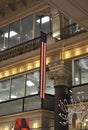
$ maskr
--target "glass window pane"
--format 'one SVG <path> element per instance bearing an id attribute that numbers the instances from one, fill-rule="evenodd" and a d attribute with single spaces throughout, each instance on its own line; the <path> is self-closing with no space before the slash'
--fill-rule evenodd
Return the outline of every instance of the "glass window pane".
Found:
<path id="1" fill-rule="evenodd" d="M 55 94 L 54 83 L 54 81 L 49 79 L 48 72 L 46 72 L 46 93 L 53 95 Z"/>
<path id="2" fill-rule="evenodd" d="M 74 75 L 75 73 L 74 78 L 74 85 L 78 85 L 81 84 L 81 68 L 79 66 L 79 61 L 77 59 L 75 62 L 75 70 Z"/>
<path id="3" fill-rule="evenodd" d="M 10 25 L 9 38 L 9 47 L 12 47 L 18 45 L 20 42 L 20 21 L 17 21 L 15 22 Z"/>
<path id="4" fill-rule="evenodd" d="M 81 84 L 88 83 L 88 57 L 86 57 L 79 60 L 79 65 L 81 69 Z"/>
<path id="5" fill-rule="evenodd" d="M 7 80 L 0 81 L 0 102 L 4 101 L 9 100 L 10 88 L 10 80 L 9 79 Z"/>
<path id="6" fill-rule="evenodd" d="M 48 16 L 43 16 L 41 19 L 41 31 L 45 32 L 46 33 L 52 32 L 51 31 L 51 24 L 50 17 Z"/>
<path id="7" fill-rule="evenodd" d="M 33 37 L 32 38 L 33 25 L 33 15 L 29 15 L 31 16 L 28 16 L 23 19 L 22 18 L 21 31 L 21 43 L 31 40 Z"/>
<path id="8" fill-rule="evenodd" d="M 26 87 L 26 95 L 34 95 L 38 93 L 39 81 L 39 71 L 33 71 L 35 72 L 31 72 L 27 74 Z"/>
<path id="9" fill-rule="evenodd" d="M 34 31 L 34 37 L 36 38 L 40 36 L 40 17 L 39 16 L 35 16 L 35 26 L 34 24 L 35 28 L 34 26 L 35 31 L 34 29 L 35 33 Z"/>
<path id="10" fill-rule="evenodd" d="M 26 95 L 33 95 L 37 94 L 39 90 L 38 91 L 39 85 L 39 71 L 33 71 L 35 72 L 31 72 L 27 74 L 26 88 Z M 52 83 L 54 83 L 52 79 L 51 81 L 48 77 L 48 72 L 46 72 L 46 93 L 54 95 L 55 93 L 54 88 L 54 84 Z"/>
<path id="11" fill-rule="evenodd" d="M 81 84 L 88 83 L 88 57 L 86 57 L 82 58 L 77 60 L 76 59 L 74 63 L 75 67 L 74 65 L 75 69 L 75 73 L 74 71 L 75 77 L 74 75 L 75 79 L 74 78 L 75 81 L 75 85 Z"/>
<path id="12" fill-rule="evenodd" d="M 24 75 L 23 75 L 16 77 L 12 79 L 11 90 L 11 99 L 16 98 L 23 97 L 25 92 L 25 80 Z"/>
<path id="13" fill-rule="evenodd" d="M 7 26 L 0 28 L 0 51 L 2 51 L 8 48 L 8 26 Z"/>
<path id="14" fill-rule="evenodd" d="M 69 19 L 65 17 L 64 18 L 64 27 L 69 25 Z"/>

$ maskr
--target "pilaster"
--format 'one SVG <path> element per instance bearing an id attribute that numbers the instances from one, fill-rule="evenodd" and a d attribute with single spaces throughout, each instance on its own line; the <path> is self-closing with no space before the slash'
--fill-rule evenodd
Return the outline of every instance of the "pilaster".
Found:
<path id="1" fill-rule="evenodd" d="M 60 40 L 60 32 L 61 20 L 61 16 L 59 12 L 57 11 L 59 10 L 53 9 L 51 10 L 52 18 L 52 27 L 53 37 L 58 38 L 56 39 Z"/>
<path id="2" fill-rule="evenodd" d="M 60 85 L 59 86 L 65 85 L 63 86 L 68 86 L 68 80 L 69 76 L 67 68 L 65 66 L 63 61 L 59 61 L 57 62 L 51 63 L 49 66 L 50 73 L 49 74 L 50 79 L 54 80 L 54 85 L 56 86 Z"/>
<path id="3" fill-rule="evenodd" d="M 67 97 L 66 88 L 68 85 L 68 80 L 69 74 L 68 76 L 68 71 L 65 66 L 63 61 L 57 61 L 59 62 L 55 62 L 49 65 L 50 74 L 49 72 L 49 74 L 50 78 L 54 80 L 55 94 L 55 111 L 54 126 L 55 128 L 53 129 L 58 130 L 68 130 L 68 116 L 67 101 Z"/>

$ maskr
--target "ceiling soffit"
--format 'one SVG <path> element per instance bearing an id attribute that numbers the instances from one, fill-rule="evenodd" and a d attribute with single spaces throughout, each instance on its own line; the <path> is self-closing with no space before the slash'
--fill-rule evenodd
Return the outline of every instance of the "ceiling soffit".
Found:
<path id="1" fill-rule="evenodd" d="M 48 10 L 47 7 L 48 9 L 48 5 L 44 2 L 41 0 L 36 0 L 38 1 L 34 0 L 0 0 L 0 26 L 2 26 L 8 23 L 10 23 L 17 19 L 24 17 L 25 15 L 29 15 L 29 14 L 33 13 L 37 12 L 36 13 L 40 12 L 41 14 L 41 9 L 42 11 L 43 9 L 45 14 Z"/>
<path id="2" fill-rule="evenodd" d="M 48 0 L 44 0 L 53 7 L 55 8 L 61 12 L 68 17 L 72 19 L 77 23 L 82 26 L 86 29 L 88 29 L 88 0 L 73 0 L 75 1 L 71 0 L 50 0 L 46 1 Z"/>

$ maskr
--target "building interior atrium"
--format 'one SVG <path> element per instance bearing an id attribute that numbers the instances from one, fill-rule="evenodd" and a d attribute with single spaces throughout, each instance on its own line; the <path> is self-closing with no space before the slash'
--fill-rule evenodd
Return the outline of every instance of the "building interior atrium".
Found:
<path id="1" fill-rule="evenodd" d="M 17 118 L 28 118 L 30 122 L 30 130 L 88 130 L 88 1 L 86 0 L 53 0 L 15 0 L 1 0 L 0 3 L 0 130 L 14 130 L 14 124 Z M 45 98 L 43 99 L 39 97 L 40 71 L 40 52 L 41 36 L 41 32 L 43 32 L 47 35 L 47 39 L 46 44 L 47 44 L 46 57 L 46 65 L 45 67 L 46 71 L 45 94 Z"/>

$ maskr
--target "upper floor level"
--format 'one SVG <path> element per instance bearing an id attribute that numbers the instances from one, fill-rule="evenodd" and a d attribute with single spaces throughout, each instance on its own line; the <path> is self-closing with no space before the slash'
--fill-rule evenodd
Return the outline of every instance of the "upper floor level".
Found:
<path id="1" fill-rule="evenodd" d="M 19 15 L 19 18 L 15 13 L 15 17 L 14 20 L 7 18 L 11 21 L 6 22 L 8 23 L 0 22 L 2 23 L 0 27 L 0 51 L 3 51 L 8 49 L 19 45 L 24 44 L 29 41 L 37 38 L 40 37 L 42 31 L 48 34 L 49 33 L 51 33 L 51 36 L 57 39 L 58 40 L 66 39 L 67 38 L 86 31 L 85 29 L 77 24 L 72 20 L 67 18 L 55 9 L 51 9 L 50 7 L 46 7 L 46 9 L 42 9 L 40 12 L 36 7 L 36 12 L 35 14 L 35 9 L 33 12 L 27 13 L 25 11 L 25 15 Z"/>

